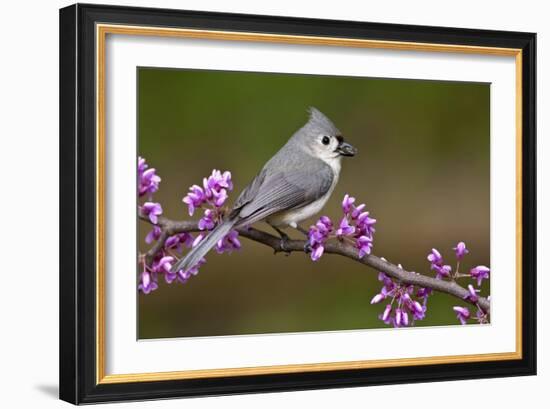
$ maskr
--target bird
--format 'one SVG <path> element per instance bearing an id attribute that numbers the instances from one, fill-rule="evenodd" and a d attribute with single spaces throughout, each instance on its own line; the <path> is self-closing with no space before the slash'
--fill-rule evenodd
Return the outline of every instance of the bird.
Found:
<path id="1" fill-rule="evenodd" d="M 291 227 L 307 233 L 305 229 L 300 227 L 299 223 L 317 214 L 324 206 L 332 194 L 340 176 L 342 158 L 355 156 L 358 152 L 356 148 L 344 141 L 343 135 L 330 119 L 315 107 L 310 107 L 308 122 L 295 132 L 273 157 L 267 161 L 261 170 L 239 195 L 228 215 L 204 238 L 182 258 L 172 265 L 171 272 L 186 271 L 198 264 L 203 257 L 215 246 L 217 242 L 228 234 L 232 229 L 251 225 L 256 222 L 265 221 L 278 232 L 281 238 L 281 247 L 284 251 L 284 244 L 290 237 L 280 229 Z"/>

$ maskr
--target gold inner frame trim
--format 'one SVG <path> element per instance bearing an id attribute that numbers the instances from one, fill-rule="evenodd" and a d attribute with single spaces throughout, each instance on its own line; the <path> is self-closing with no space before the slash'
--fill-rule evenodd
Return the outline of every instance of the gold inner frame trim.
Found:
<path id="1" fill-rule="evenodd" d="M 393 367 L 507 360 L 522 359 L 522 170 L 522 49 L 458 45 L 326 37 L 208 30 L 105 24 L 96 24 L 96 30 L 96 213 L 96 261 L 97 265 L 96 278 L 96 384 L 105 384 L 156 381 L 271 374 Z M 514 56 L 516 68 L 516 347 L 514 352 L 390 359 L 267 366 L 125 374 L 105 374 L 105 267 L 104 263 L 105 235 L 105 59 L 105 44 L 107 34 L 172 37 L 232 41 L 260 42 L 303 45 L 313 45 L 412 51 L 459 53 L 506 56 Z"/>

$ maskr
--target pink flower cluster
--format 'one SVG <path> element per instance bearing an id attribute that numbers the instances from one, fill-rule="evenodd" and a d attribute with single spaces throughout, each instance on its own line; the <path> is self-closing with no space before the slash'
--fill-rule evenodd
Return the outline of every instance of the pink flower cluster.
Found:
<path id="1" fill-rule="evenodd" d="M 384 323 L 393 325 L 395 327 L 401 327 L 412 326 L 416 320 L 420 320 L 424 319 L 427 309 L 427 300 L 432 291 L 431 289 L 422 287 L 417 289 L 412 285 L 407 285 L 396 281 L 383 272 L 379 272 L 378 278 L 383 284 L 381 291 L 372 298 L 371 304 L 376 304 L 388 299 L 390 300 L 379 317 Z"/>
<path id="2" fill-rule="evenodd" d="M 203 179 L 203 186 L 194 185 L 189 188 L 189 193 L 184 197 L 182 201 L 187 204 L 190 217 L 194 214 L 195 209 L 203 206 L 204 205 L 209 205 L 219 210 L 224 204 L 228 197 L 227 191 L 230 191 L 234 188 L 231 180 L 231 173 L 228 171 L 221 173 L 221 171 L 214 169 L 209 177 Z"/>
<path id="3" fill-rule="evenodd" d="M 161 179 L 157 174 L 156 176 L 156 170 L 153 168 L 149 168 L 144 158 L 138 156 L 138 193 L 139 197 L 145 196 L 147 193 L 150 196 L 158 190 Z"/>
<path id="4" fill-rule="evenodd" d="M 441 254 L 437 249 L 433 248 L 426 258 L 431 264 L 431 269 L 436 272 L 436 278 L 454 280 L 462 278 L 470 278 L 475 280 L 479 288 L 484 279 L 489 279 L 490 268 L 486 266 L 481 265 L 471 268 L 467 274 L 460 273 L 460 264 L 462 260 L 469 252 L 464 242 L 460 242 L 453 248 L 456 258 L 456 267 L 454 273 L 451 266 L 444 264 L 443 258 Z M 471 319 L 481 323 L 488 323 L 488 313 L 483 310 L 477 303 L 479 296 L 480 288 L 476 289 L 472 284 L 468 284 L 468 294 L 463 298 L 476 305 L 477 309 L 476 315 L 472 315 L 468 307 L 464 306 L 454 306 L 453 310 L 456 314 L 458 320 L 464 325 Z"/>
<path id="5" fill-rule="evenodd" d="M 169 284 L 176 282 L 185 283 L 193 276 L 197 275 L 201 266 L 207 261 L 203 259 L 186 271 L 171 272 L 172 266 L 182 255 L 184 248 L 193 248 L 223 219 L 224 211 L 223 207 L 228 197 L 228 192 L 233 189 L 230 172 L 221 172 L 217 170 L 213 170 L 211 175 L 203 180 L 203 186 L 194 185 L 189 189 L 189 193 L 184 197 L 183 202 L 187 204 L 190 216 L 198 208 L 204 208 L 203 215 L 199 221 L 198 225 L 201 232 L 195 237 L 191 234 L 186 232 L 180 233 L 167 237 L 162 248 L 155 255 L 150 265 L 145 262 L 145 258 L 141 257 L 142 270 L 138 287 L 141 292 L 148 294 L 157 289 L 160 275 L 164 276 L 165 282 Z M 162 229 L 157 224 L 163 211 L 160 203 L 152 202 L 152 194 L 158 190 L 160 180 L 154 168 L 149 169 L 145 159 L 139 157 L 138 162 L 138 190 L 139 198 L 147 194 L 149 200 L 139 206 L 140 213 L 149 219 L 154 226 L 145 238 L 146 243 L 150 244 L 160 239 L 162 235 Z M 232 252 L 241 248 L 237 230 L 232 230 L 216 244 L 215 248 L 218 253 Z"/>
<path id="6" fill-rule="evenodd" d="M 343 216 L 337 228 L 334 228 L 332 220 L 327 216 L 322 216 L 315 225 L 311 226 L 309 231 L 308 238 L 309 245 L 311 249 L 311 259 L 315 261 L 319 260 L 324 252 L 325 244 L 330 238 L 334 237 L 340 240 L 346 240 L 351 241 L 358 250 L 359 257 L 361 258 L 370 253 L 373 245 L 373 238 L 375 230 L 374 226 L 376 219 L 371 218 L 368 211 L 364 211 L 366 204 L 354 205 L 356 199 L 346 194 L 343 200 L 342 205 Z"/>

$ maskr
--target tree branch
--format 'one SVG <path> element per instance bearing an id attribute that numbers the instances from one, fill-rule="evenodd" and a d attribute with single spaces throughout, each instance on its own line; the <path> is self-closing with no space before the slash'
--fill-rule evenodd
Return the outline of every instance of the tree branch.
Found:
<path id="1" fill-rule="evenodd" d="M 428 288 L 451 295 L 464 301 L 481 308 L 484 312 L 489 313 L 490 309 L 490 301 L 483 297 L 479 297 L 477 303 L 473 302 L 468 299 L 469 292 L 454 281 L 441 280 L 428 276 L 407 271 L 372 254 L 360 258 L 358 249 L 351 245 L 340 241 L 330 241 L 324 244 L 325 252 L 346 257 L 380 271 L 405 284 Z M 237 228 L 239 235 L 270 247 L 276 252 L 304 252 L 306 240 L 289 240 L 284 242 L 284 250 L 281 245 L 281 239 L 263 231 L 251 227 L 247 228 Z M 176 221 L 160 216 L 157 224 L 162 230 L 160 237 L 152 248 L 146 254 L 146 260 L 150 264 L 155 254 L 162 249 L 167 238 L 178 233 L 199 231 L 198 222 L 192 221 Z M 152 224 L 148 217 L 140 214 L 140 219 Z"/>

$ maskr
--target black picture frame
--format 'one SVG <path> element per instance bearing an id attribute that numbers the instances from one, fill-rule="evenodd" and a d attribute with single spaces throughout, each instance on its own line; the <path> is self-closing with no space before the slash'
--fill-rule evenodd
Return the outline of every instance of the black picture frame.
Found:
<path id="1" fill-rule="evenodd" d="M 220 13 L 78 4 L 60 9 L 60 322 L 60 399 L 76 404 L 113 401 L 298 390 L 527 375 L 536 375 L 536 156 L 535 143 L 536 121 L 536 34 L 532 33 L 433 27 Z M 138 382 L 127 382 L 103 384 L 97 382 L 96 330 L 96 197 L 96 75 L 94 62 L 96 57 L 96 23 L 104 23 L 280 34 L 493 47 L 516 48 L 522 51 L 522 216 L 522 350 L 520 359 L 510 360 L 345 370 Z"/>

